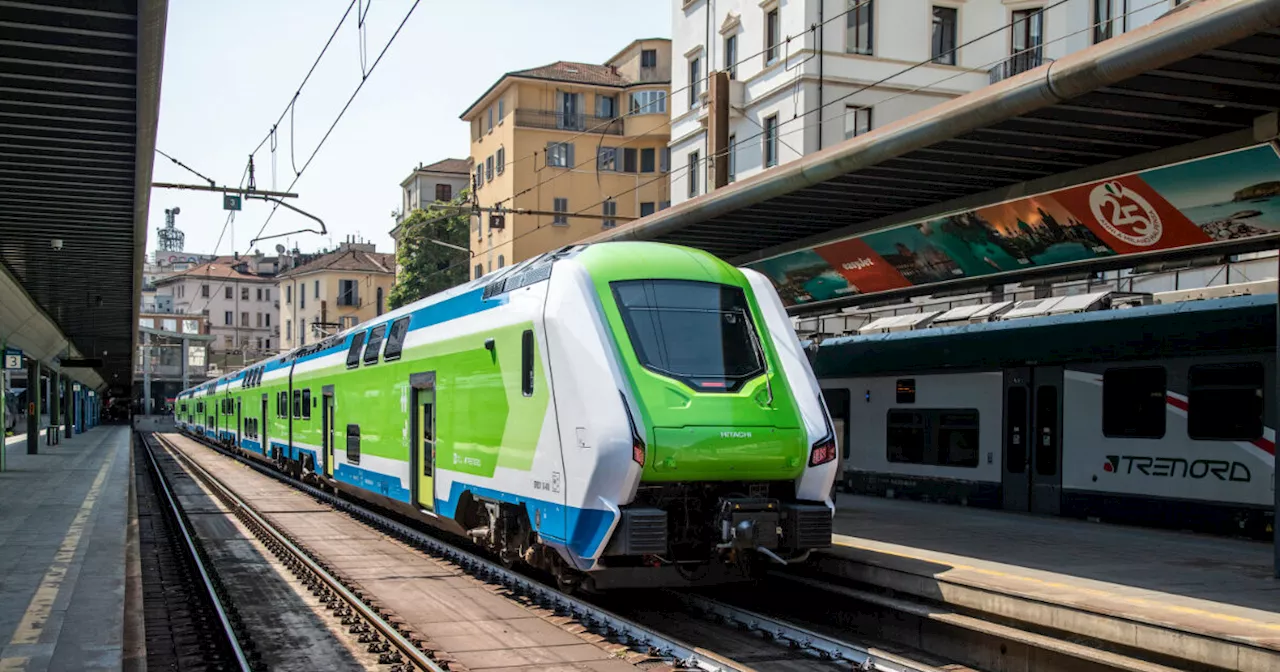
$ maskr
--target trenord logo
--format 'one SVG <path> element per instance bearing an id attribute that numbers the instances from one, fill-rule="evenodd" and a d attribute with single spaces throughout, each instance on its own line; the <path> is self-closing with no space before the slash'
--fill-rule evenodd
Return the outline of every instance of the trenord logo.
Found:
<path id="1" fill-rule="evenodd" d="M 1240 482 L 1251 482 L 1251 473 L 1247 466 L 1240 462 L 1221 460 L 1199 460 L 1189 461 L 1182 458 L 1122 455 L 1107 455 L 1102 471 L 1109 473 L 1157 477 L 1203 479 L 1211 477 L 1221 481 Z"/>

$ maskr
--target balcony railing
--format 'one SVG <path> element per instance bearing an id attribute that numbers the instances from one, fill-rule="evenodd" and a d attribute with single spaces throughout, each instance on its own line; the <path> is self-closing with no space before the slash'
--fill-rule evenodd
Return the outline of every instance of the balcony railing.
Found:
<path id="1" fill-rule="evenodd" d="M 1038 67 L 1046 63 L 1052 62 L 1053 59 L 1044 57 L 1041 49 L 1037 49 L 1021 52 L 1012 55 L 989 70 L 989 82 L 993 84 Z"/>
<path id="2" fill-rule="evenodd" d="M 623 135 L 623 122 L 621 118 L 611 118 L 585 114 L 569 114 L 548 110 L 516 109 L 515 114 L 515 123 L 519 126 L 580 132 L 591 130 L 595 133 L 617 135 Z"/>

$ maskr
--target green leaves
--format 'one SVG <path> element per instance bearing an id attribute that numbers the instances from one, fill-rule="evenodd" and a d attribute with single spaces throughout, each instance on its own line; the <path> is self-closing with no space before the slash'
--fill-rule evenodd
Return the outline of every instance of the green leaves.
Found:
<path id="1" fill-rule="evenodd" d="M 397 252 L 398 276 L 388 298 L 389 306 L 393 309 L 465 282 L 469 279 L 470 257 L 468 253 L 430 242 L 434 240 L 465 248 L 469 245 L 470 215 L 467 209 L 470 193 L 465 189 L 449 204 L 435 203 L 427 206 L 426 210 L 416 209 L 401 224 L 400 240 Z"/>

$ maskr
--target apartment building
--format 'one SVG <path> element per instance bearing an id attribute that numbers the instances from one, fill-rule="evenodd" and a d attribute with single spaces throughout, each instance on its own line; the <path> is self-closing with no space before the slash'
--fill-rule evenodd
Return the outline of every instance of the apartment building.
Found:
<path id="1" fill-rule="evenodd" d="M 497 215 L 485 212 L 472 223 L 473 276 L 479 275 L 571 243 L 669 205 L 669 94 L 671 75 L 671 40 L 640 38 L 600 65 L 564 61 L 504 74 L 460 116 L 471 125 L 472 185 L 480 207 L 527 211 Z"/>
<path id="2" fill-rule="evenodd" d="M 741 179 L 907 117 L 958 96 L 1150 23 L 1182 1 L 1072 0 L 1059 4 L 1043 0 L 772 0 L 674 0 L 672 51 L 683 61 L 673 66 L 671 110 L 672 200 L 678 203 L 708 191 L 707 76 L 711 71 L 726 71 L 730 78 L 729 180 Z"/>
<path id="3" fill-rule="evenodd" d="M 276 304 L 274 269 L 277 261 L 259 256 L 241 258 L 223 257 L 156 279 L 155 284 L 158 297 L 169 297 L 165 303 L 172 306 L 174 314 L 202 316 L 208 325 L 207 333 L 213 337 L 209 344 L 209 364 L 224 369 L 234 369 L 273 354 L 279 345 L 275 324 Z"/>
<path id="4" fill-rule="evenodd" d="M 427 165 L 419 164 L 409 176 L 401 182 L 402 204 L 395 214 L 396 225 L 390 233 L 394 246 L 393 254 L 397 261 L 403 228 L 403 222 L 414 210 L 427 208 L 431 203 L 452 201 L 470 185 L 470 159 L 457 159 L 449 158 Z M 397 278 L 401 272 L 397 262 L 396 269 Z"/>
<path id="5" fill-rule="evenodd" d="M 283 325 L 281 348 L 286 350 L 307 344 L 380 315 L 386 310 L 386 299 L 394 283 L 395 255 L 377 252 L 374 244 L 350 239 L 340 244 L 339 248 L 281 273 L 277 279 L 276 293 L 280 297 L 278 323 Z"/>

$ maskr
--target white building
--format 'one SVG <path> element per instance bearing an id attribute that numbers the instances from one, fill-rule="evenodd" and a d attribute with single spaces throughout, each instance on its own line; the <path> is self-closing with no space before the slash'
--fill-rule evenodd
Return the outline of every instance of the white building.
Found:
<path id="1" fill-rule="evenodd" d="M 272 355 L 279 346 L 279 325 L 275 323 L 279 305 L 274 276 L 279 265 L 279 259 L 256 256 L 238 259 L 223 257 L 156 280 L 157 302 L 166 295 L 172 303 L 174 314 L 201 315 L 208 323 L 208 334 L 214 337 L 209 346 L 211 362 L 227 370 Z"/>
<path id="2" fill-rule="evenodd" d="M 901 119 L 1014 74 L 1087 47 L 1100 40 L 1146 25 L 1182 1 L 1072 0 L 1040 12 L 1052 2 L 1040 0 L 674 0 L 671 112 L 672 198 L 676 203 L 707 192 L 706 78 L 709 70 L 730 72 L 730 180 L 740 179 Z"/>

